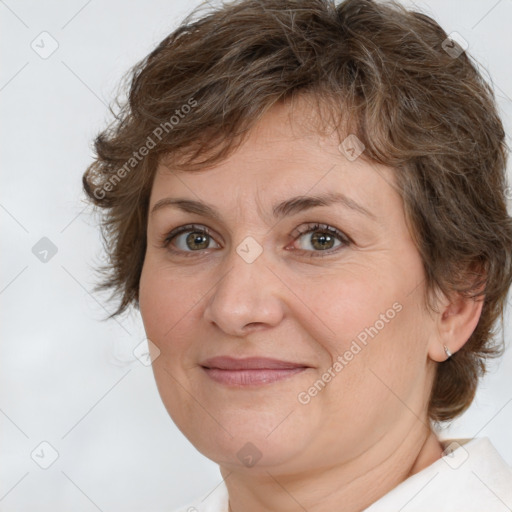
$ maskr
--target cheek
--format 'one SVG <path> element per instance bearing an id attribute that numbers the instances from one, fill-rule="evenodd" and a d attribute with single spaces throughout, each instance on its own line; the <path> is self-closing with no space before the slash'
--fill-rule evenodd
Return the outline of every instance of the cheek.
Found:
<path id="1" fill-rule="evenodd" d="M 344 310 L 339 314 L 337 322 L 338 338 L 328 349 L 334 363 L 329 368 L 325 367 L 321 379 L 328 382 L 313 403 L 323 410 L 328 432 L 338 432 L 340 425 L 344 425 L 346 437 L 356 444 L 363 432 L 370 441 L 376 436 L 383 435 L 400 416 L 411 414 L 409 410 L 415 410 L 420 416 L 425 394 L 425 358 L 424 353 L 425 337 L 416 322 L 421 322 L 416 305 L 408 299 L 394 300 L 396 296 L 392 293 L 384 297 L 375 295 L 370 302 L 346 302 Z"/>
<path id="2" fill-rule="evenodd" d="M 384 283 L 381 275 L 374 275 L 368 267 L 364 272 L 341 272 L 337 275 L 323 277 L 321 282 L 316 284 L 318 292 L 308 292 L 308 301 L 313 304 L 318 312 L 316 324 L 322 325 L 328 336 L 323 339 L 331 339 L 329 352 L 338 355 L 349 349 L 352 341 L 357 339 L 363 345 L 375 331 L 374 327 L 377 322 L 378 332 L 384 331 L 397 315 L 396 309 L 392 309 L 397 296 L 394 292 L 396 285 L 392 283 Z M 381 315 L 385 315 L 384 320 L 381 320 Z"/>
<path id="3" fill-rule="evenodd" d="M 404 278 L 404 274 L 391 268 L 385 273 L 383 267 L 375 268 L 368 266 L 364 272 L 345 272 L 322 279 L 317 285 L 322 292 L 309 295 L 317 311 L 317 318 L 314 324 L 309 324 L 310 331 L 317 341 L 321 341 L 331 361 L 324 361 L 326 371 L 331 364 L 331 373 L 345 376 L 336 379 L 339 385 L 348 386 L 352 389 L 356 388 L 358 394 L 375 391 L 375 385 L 381 385 L 371 371 L 386 380 L 391 386 L 406 389 L 406 383 L 424 370 L 428 336 L 431 326 L 421 306 L 422 286 L 411 294 L 411 280 Z M 329 333 L 321 338 L 311 331 L 313 325 L 323 326 L 323 332 Z M 337 360 L 336 368 L 332 368 Z"/>
<path id="4" fill-rule="evenodd" d="M 190 340 L 195 323 L 193 316 L 198 298 L 197 294 L 191 293 L 191 287 L 187 285 L 187 280 L 183 278 L 177 279 L 178 272 L 163 268 L 161 262 L 156 262 L 149 256 L 145 261 L 141 276 L 139 290 L 139 307 L 147 338 L 158 348 L 158 356 L 153 361 L 152 367 L 157 387 L 163 403 L 172 419 L 180 429 L 187 429 L 191 414 L 187 406 L 189 398 L 180 383 L 186 382 L 188 375 L 186 369 L 193 366 Z"/>
<path id="5" fill-rule="evenodd" d="M 179 339 L 185 341 L 184 331 L 190 330 L 190 322 L 194 314 L 194 305 L 199 299 L 186 279 L 176 277 L 179 273 L 163 268 L 161 263 L 157 263 L 149 256 L 145 261 L 140 280 L 139 295 L 139 308 L 147 336 L 160 350 L 162 354 L 179 351 L 180 347 Z"/>

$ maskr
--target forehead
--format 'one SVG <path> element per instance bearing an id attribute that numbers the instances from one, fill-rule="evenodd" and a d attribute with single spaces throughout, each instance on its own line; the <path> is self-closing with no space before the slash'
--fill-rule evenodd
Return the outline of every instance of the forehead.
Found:
<path id="1" fill-rule="evenodd" d="M 340 192 L 367 206 L 371 210 L 382 214 L 390 203 L 390 195 L 397 194 L 393 169 L 369 161 L 361 157 L 348 159 L 343 137 L 337 129 L 324 126 L 319 130 L 318 112 L 305 103 L 292 105 L 278 104 L 267 111 L 251 130 L 241 146 L 224 160 L 211 167 L 190 172 L 173 169 L 172 161 L 164 160 L 158 166 L 151 195 L 150 208 L 162 198 L 172 196 L 188 197 L 217 204 L 219 208 L 226 209 L 236 201 L 250 205 L 256 200 L 261 204 L 270 206 L 278 200 L 293 196 Z"/>

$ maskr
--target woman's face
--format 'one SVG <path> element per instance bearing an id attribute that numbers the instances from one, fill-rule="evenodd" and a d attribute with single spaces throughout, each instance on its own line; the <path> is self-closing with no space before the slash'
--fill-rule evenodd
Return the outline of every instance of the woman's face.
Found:
<path id="1" fill-rule="evenodd" d="M 140 308 L 147 336 L 155 346 L 154 374 L 163 402 L 176 425 L 204 455 L 225 467 L 279 468 L 299 470 L 326 467 L 358 457 L 378 445 L 383 456 L 412 429 L 424 423 L 433 376 L 427 346 L 435 325 L 423 306 L 424 277 L 421 259 L 406 226 L 402 201 L 395 188 L 393 170 L 359 159 L 352 138 L 341 145 L 336 132 L 324 137 L 298 120 L 297 109 L 290 123 L 288 106 L 279 105 L 270 110 L 252 131 L 244 144 L 224 162 L 200 172 L 177 172 L 160 165 L 151 192 L 147 250 L 140 285 Z M 259 369 L 239 370 L 244 358 L 269 358 L 282 363 L 255 362 Z M 337 194 L 339 199 L 322 205 L 305 198 Z M 207 361 L 224 355 L 235 369 L 226 369 L 226 361 Z M 192 224 L 181 233 L 169 239 L 170 231 Z"/>

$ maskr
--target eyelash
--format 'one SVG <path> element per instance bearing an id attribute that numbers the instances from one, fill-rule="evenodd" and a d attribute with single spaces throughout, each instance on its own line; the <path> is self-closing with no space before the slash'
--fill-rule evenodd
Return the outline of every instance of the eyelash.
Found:
<path id="1" fill-rule="evenodd" d="M 306 253 L 308 257 L 324 257 L 330 255 L 351 244 L 352 240 L 346 235 L 337 229 L 326 224 L 315 223 L 311 223 L 306 225 L 304 229 L 296 229 L 291 235 L 294 241 L 306 234 L 318 231 L 320 231 L 334 236 L 343 244 L 333 249 L 322 251 L 311 251 L 295 249 L 295 251 Z M 174 229 L 165 236 L 162 243 L 162 247 L 167 249 L 173 253 L 182 255 L 186 257 L 195 256 L 204 251 L 186 251 L 171 249 L 170 246 L 172 240 L 183 233 L 194 232 L 206 235 L 213 238 L 212 234 L 208 228 L 199 225 L 189 224 Z"/>

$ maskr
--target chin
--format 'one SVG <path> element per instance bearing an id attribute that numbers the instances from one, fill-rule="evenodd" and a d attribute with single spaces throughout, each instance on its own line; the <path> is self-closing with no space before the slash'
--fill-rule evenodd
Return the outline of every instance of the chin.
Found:
<path id="1" fill-rule="evenodd" d="M 208 421 L 204 416 L 192 418 L 183 418 L 183 415 L 169 412 L 174 422 L 195 448 L 206 457 L 215 462 L 226 467 L 237 468 L 247 467 L 253 471 L 260 469 L 283 465 L 307 448 L 314 436 L 313 431 L 309 437 L 304 424 L 299 425 L 290 419 L 283 420 L 284 416 L 281 411 L 263 414 L 255 411 L 235 411 L 228 415 L 215 414 L 215 420 L 208 415 Z"/>

